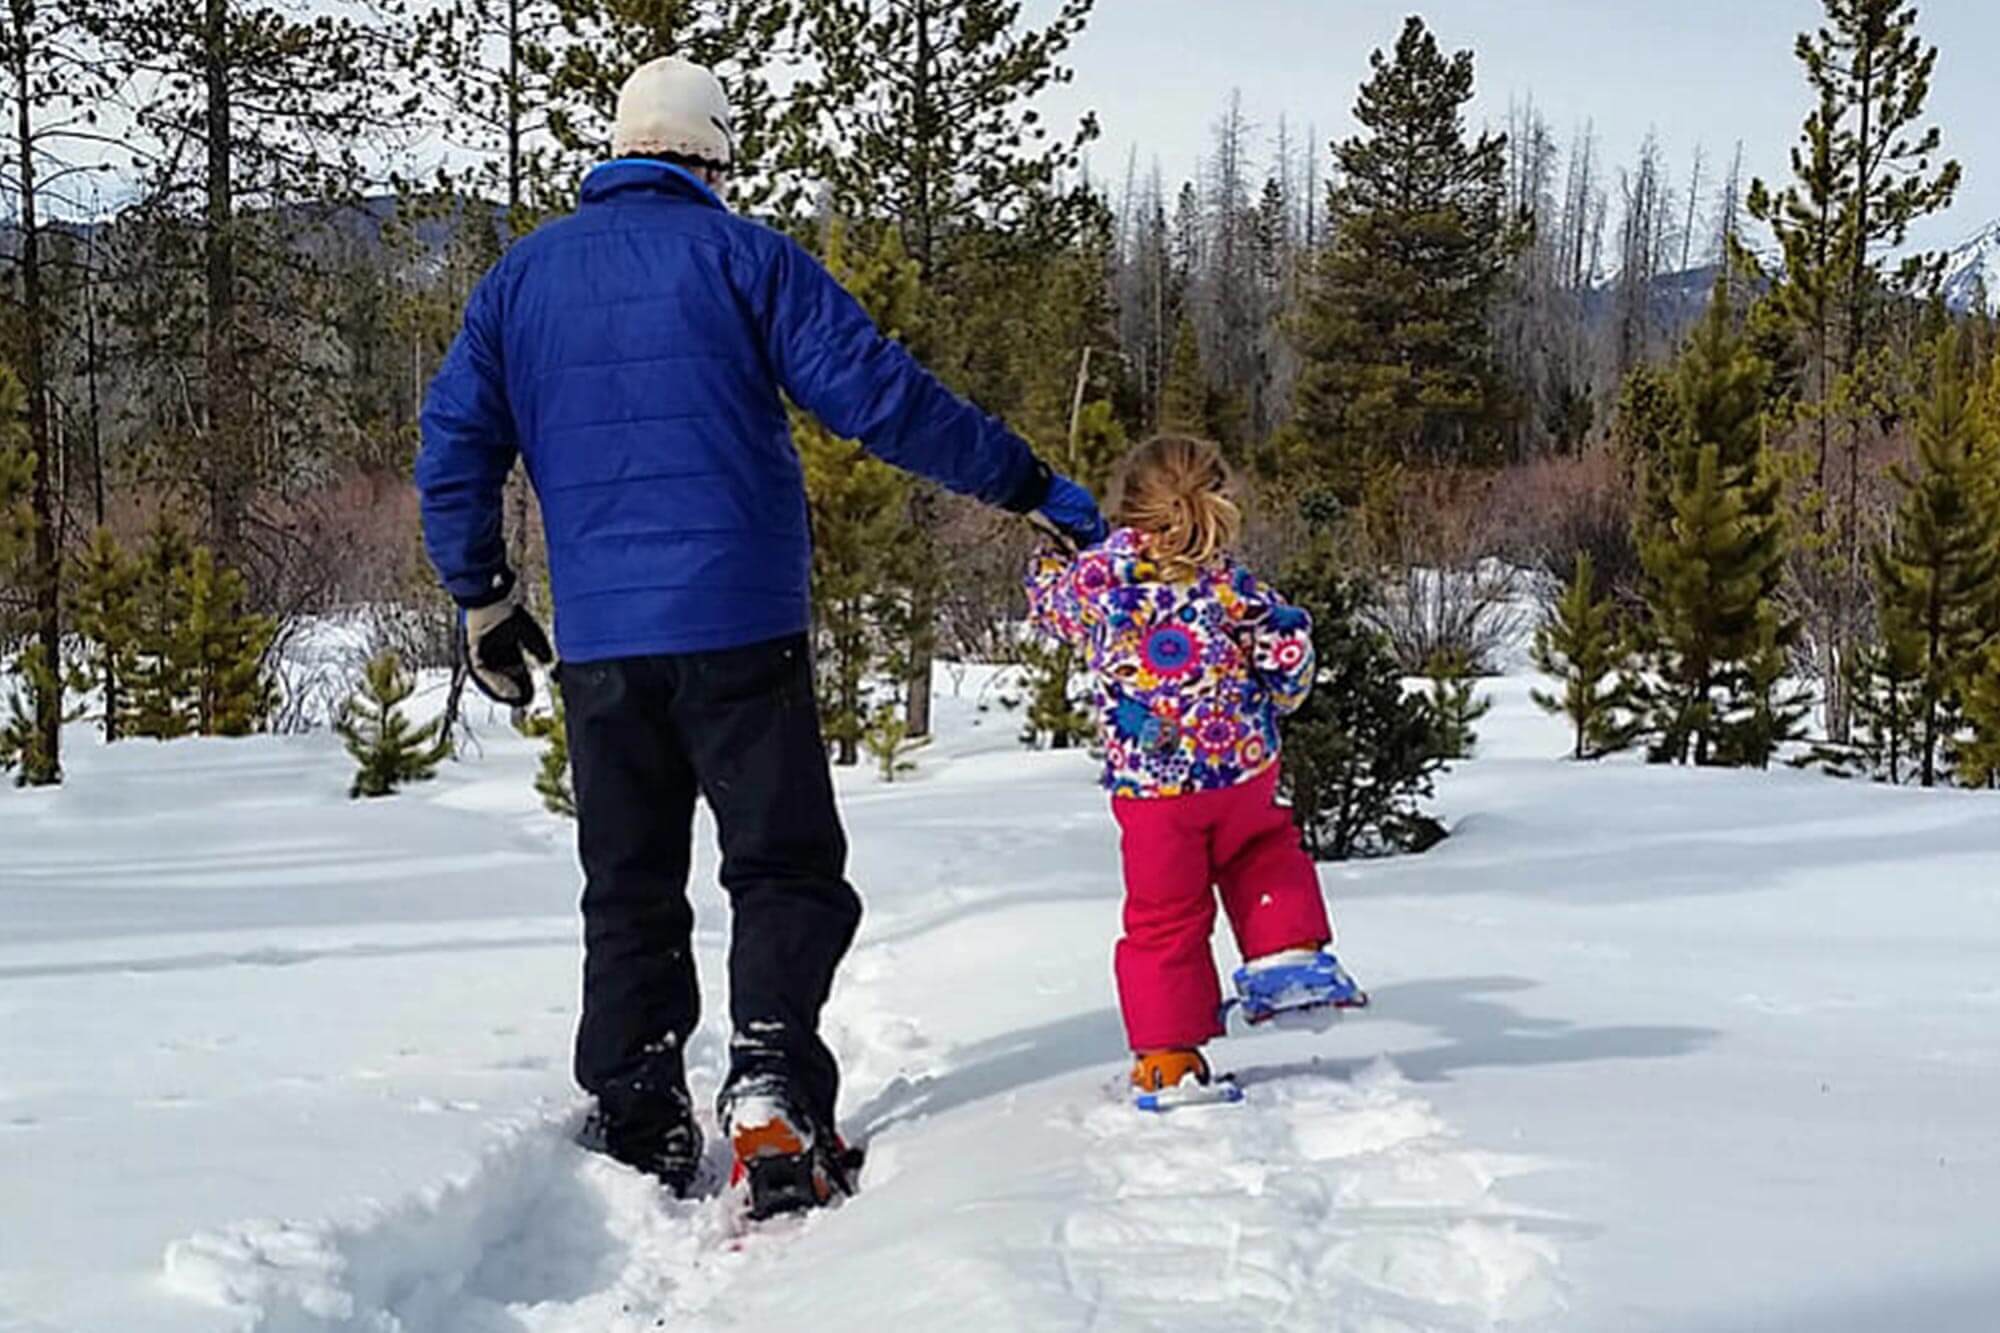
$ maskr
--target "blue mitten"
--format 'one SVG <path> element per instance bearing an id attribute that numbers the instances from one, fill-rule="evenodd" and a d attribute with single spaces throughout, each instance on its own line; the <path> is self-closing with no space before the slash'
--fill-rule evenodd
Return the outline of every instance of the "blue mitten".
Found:
<path id="1" fill-rule="evenodd" d="M 1095 500 L 1086 489 L 1066 477 L 1057 474 L 1051 478 L 1048 493 L 1038 512 L 1079 549 L 1096 545 L 1104 541 L 1109 535 L 1109 525 L 1101 513 Z"/>

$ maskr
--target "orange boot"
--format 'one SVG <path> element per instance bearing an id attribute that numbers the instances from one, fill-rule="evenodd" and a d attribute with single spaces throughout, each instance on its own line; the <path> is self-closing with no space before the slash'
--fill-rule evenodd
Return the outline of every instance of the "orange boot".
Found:
<path id="1" fill-rule="evenodd" d="M 1137 1052 L 1130 1077 L 1136 1107 L 1148 1111 L 1164 1111 L 1179 1106 L 1241 1100 L 1241 1090 L 1231 1077 L 1215 1078 L 1201 1050 L 1192 1047 Z"/>

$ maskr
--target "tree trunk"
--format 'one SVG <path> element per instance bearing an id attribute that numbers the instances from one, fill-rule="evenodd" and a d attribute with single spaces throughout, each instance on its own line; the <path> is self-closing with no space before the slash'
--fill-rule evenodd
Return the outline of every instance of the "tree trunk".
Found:
<path id="1" fill-rule="evenodd" d="M 29 436 L 35 459 L 32 496 L 35 524 L 32 547 L 35 637 L 38 641 L 46 678 L 31 684 L 39 752 L 23 763 L 22 780 L 29 785 L 50 785 L 61 781 L 60 745 L 63 710 L 61 656 L 60 580 L 54 452 L 50 428 L 44 320 L 46 316 L 41 265 L 30 56 L 32 9 L 30 0 L 14 0 L 11 17 L 14 29 L 20 224 L 20 259 L 26 326 L 23 336 Z"/>
<path id="2" fill-rule="evenodd" d="M 236 359 L 236 264 L 233 233 L 232 126 L 227 0 L 205 0 L 202 61 L 207 99 L 205 127 L 207 157 L 205 234 L 205 335 L 206 391 L 212 539 L 221 561 L 240 568 L 242 530 L 251 488 L 247 452 L 249 424 L 242 409 L 243 387 Z"/>

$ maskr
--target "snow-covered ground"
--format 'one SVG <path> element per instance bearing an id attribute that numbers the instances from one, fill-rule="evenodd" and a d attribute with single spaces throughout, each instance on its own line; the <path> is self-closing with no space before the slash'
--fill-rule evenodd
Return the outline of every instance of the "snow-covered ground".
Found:
<path id="1" fill-rule="evenodd" d="M 1334 1033 L 1230 1040 L 1217 1053 L 1250 1087 L 1247 1104 L 1146 1119 L 1121 1105 L 1122 1052 L 1107 964 L 1118 903 L 1114 833 L 1082 755 L 1021 753 L 1009 719 L 955 703 L 915 782 L 843 775 L 858 881 L 872 912 L 833 1005 L 831 1032 L 848 1065 L 846 1125 L 871 1146 L 863 1193 L 840 1210 L 742 1237 L 721 1199 L 679 1203 L 567 1142 L 577 1109 L 565 1073 L 578 967 L 568 829 L 534 807 L 529 745 L 488 724 L 482 755 L 400 800 L 348 803 L 345 759 L 326 737 L 75 749 L 70 784 L 55 793 L 0 793 L 0 1330 L 13 1333 L 215 1330 L 605 1333 L 641 1329 L 1173 1329 L 1992 1330 L 2000 1320 L 2000 797 L 1886 791 L 1795 774 L 1714 774 L 1558 763 L 1564 738 L 1505 679 L 1478 758 L 1443 783 L 1453 839 L 1426 857 L 1327 869 L 1347 958 L 1378 1004 Z M 719 990 L 726 909 L 705 877 L 699 890 L 707 978 Z M 721 1049 L 711 1025 L 693 1050 L 698 1096 L 712 1093 Z"/>

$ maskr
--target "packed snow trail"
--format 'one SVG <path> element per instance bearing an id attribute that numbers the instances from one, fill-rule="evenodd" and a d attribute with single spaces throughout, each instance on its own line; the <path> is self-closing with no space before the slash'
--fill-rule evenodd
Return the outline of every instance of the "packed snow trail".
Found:
<path id="1" fill-rule="evenodd" d="M 1564 739 L 1507 679 L 1476 759 L 1442 785 L 1455 837 L 1425 857 L 1328 869 L 1344 954 L 1377 1003 L 1327 1036 L 1259 1035 L 1217 1043 L 1216 1064 L 1243 1075 L 1247 1104 L 1144 1118 L 1121 1105 L 1122 1043 L 1107 974 L 1117 911 L 1115 836 L 1081 756 L 1019 753 L 1010 717 L 946 699 L 946 734 L 908 785 L 844 774 L 858 881 L 872 913 L 828 1017 L 847 1070 L 844 1124 L 871 1142 L 863 1193 L 842 1209 L 747 1236 L 714 1196 L 683 1204 L 568 1142 L 578 1106 L 566 1072 L 578 964 L 569 830 L 534 810 L 531 748 L 489 724 L 482 757 L 395 801 L 349 804 L 344 759 L 328 739 L 74 748 L 73 781 L 60 792 L 0 796 L 0 1328 L 4 1333 L 385 1330 L 902 1327 L 1712 1330 L 1988 1330 L 2000 1299 L 2000 1243 L 1990 1222 L 2000 1156 L 1989 1122 L 1999 1095 L 2000 809 L 1990 797 L 1895 792 L 1792 774 L 1714 774 L 1558 763 Z M 697 870 L 703 974 L 718 987 L 724 915 L 708 862 Z M 691 1047 L 697 1098 L 712 1094 L 721 1052 L 713 1021 Z"/>

